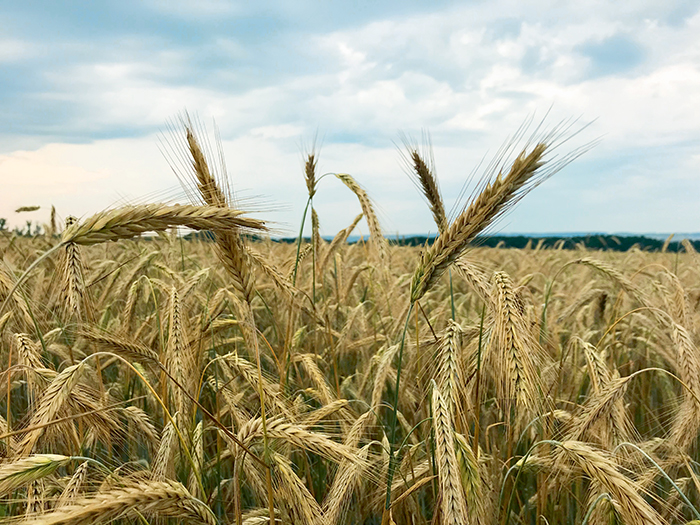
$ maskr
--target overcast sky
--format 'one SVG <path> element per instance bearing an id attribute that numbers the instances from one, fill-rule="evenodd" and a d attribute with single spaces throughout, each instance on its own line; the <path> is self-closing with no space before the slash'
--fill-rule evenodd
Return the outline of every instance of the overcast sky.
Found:
<path id="1" fill-rule="evenodd" d="M 529 117 L 549 128 L 570 117 L 591 125 L 561 149 L 562 154 L 600 138 L 600 144 L 530 193 L 498 226 L 500 232 L 700 232 L 700 7 L 697 1 L 660 2 L 656 0 L 611 2 L 491 0 L 474 2 L 360 1 L 353 2 L 286 0 L 253 3 L 210 0 L 31 1 L 3 1 L 0 10 L 0 215 L 14 224 L 46 220 L 52 203 L 60 216 L 84 216 L 120 203 L 186 199 L 158 143 L 167 122 L 186 110 L 219 127 L 232 187 L 282 234 L 294 235 L 307 197 L 301 168 L 303 156 L 317 135 L 320 172 L 348 172 L 365 187 L 376 204 L 386 235 L 435 232 L 430 212 L 403 169 L 398 147 L 401 132 L 420 140 L 422 129 L 431 133 L 437 173 L 448 208 L 453 206 L 465 182 Z M 315 200 L 323 235 L 334 235 L 359 213 L 358 201 L 336 178 L 328 177 L 322 180 Z M 42 205 L 41 211 L 19 215 L 13 210 L 26 205 Z"/>

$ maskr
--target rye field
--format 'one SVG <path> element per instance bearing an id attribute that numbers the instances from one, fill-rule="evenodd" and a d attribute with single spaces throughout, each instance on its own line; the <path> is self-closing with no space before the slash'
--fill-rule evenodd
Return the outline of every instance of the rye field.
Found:
<path id="1" fill-rule="evenodd" d="M 313 200 L 319 179 L 314 154 L 308 156 L 300 184 L 306 183 L 310 200 L 304 214 L 313 234 L 290 245 L 269 240 L 263 218 L 237 208 L 217 159 L 187 123 L 173 142 L 179 172 L 191 198 L 191 205 L 144 204 L 106 210 L 91 217 L 48 224 L 40 236 L 0 236 L 0 455 L 0 519 L 7 523 L 56 524 L 120 523 L 265 524 L 527 525 L 554 524 L 683 524 L 700 519 L 700 466 L 697 461 L 700 426 L 700 257 L 688 242 L 682 253 L 545 249 L 498 249 L 474 247 L 474 238 L 568 159 L 551 156 L 553 135 L 502 156 L 455 218 L 448 218 L 428 154 L 408 146 L 404 158 L 435 219 L 438 240 L 421 248 L 393 246 L 384 238 L 369 195 L 351 175 L 335 174 L 357 197 L 358 218 L 331 241 L 322 240 Z M 361 221 L 370 233 L 359 243 L 346 242 Z M 207 232 L 184 237 L 178 228 Z"/>

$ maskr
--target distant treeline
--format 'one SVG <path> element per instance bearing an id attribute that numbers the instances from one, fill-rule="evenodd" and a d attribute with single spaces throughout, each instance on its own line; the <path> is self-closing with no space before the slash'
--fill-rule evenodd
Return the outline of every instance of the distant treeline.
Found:
<path id="1" fill-rule="evenodd" d="M 661 240 L 642 236 L 627 236 L 605 235 L 575 236 L 568 237 L 560 236 L 545 237 L 527 236 L 478 236 L 474 243 L 479 246 L 522 249 L 527 248 L 551 248 L 574 249 L 581 247 L 594 250 L 627 251 L 634 247 L 644 251 L 662 251 L 665 242 Z M 390 240 L 393 244 L 413 246 L 421 246 L 428 242 L 432 242 L 434 237 L 429 238 L 425 236 L 411 236 Z M 670 252 L 685 251 L 681 243 L 682 239 L 673 239 L 665 249 Z M 700 241 L 696 240 L 689 241 L 696 250 L 700 251 Z"/>
<path id="2" fill-rule="evenodd" d="M 574 236 L 548 236 L 544 237 L 532 236 L 480 236 L 473 242 L 476 246 L 523 249 L 527 248 L 547 248 L 576 249 L 580 247 L 595 250 L 627 251 L 634 247 L 644 251 L 662 251 L 665 241 L 643 236 L 622 236 L 598 234 L 600 235 Z M 403 246 L 421 246 L 432 243 L 436 237 L 432 236 L 398 236 L 387 238 L 391 244 Z M 669 252 L 685 251 L 681 243 L 682 239 L 673 239 L 665 249 Z M 214 240 L 213 234 L 209 232 L 189 233 L 185 238 L 196 238 Z M 296 238 L 275 239 L 275 242 L 290 243 L 298 242 Z M 688 240 L 696 250 L 700 252 L 700 240 Z M 304 242 L 310 242 L 310 238 L 304 237 Z"/>

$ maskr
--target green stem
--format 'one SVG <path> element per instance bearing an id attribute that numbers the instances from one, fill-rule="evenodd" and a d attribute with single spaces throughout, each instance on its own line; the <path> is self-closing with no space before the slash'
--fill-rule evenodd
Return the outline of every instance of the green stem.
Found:
<path id="1" fill-rule="evenodd" d="M 614 455 L 620 447 L 627 446 L 633 448 L 645 456 L 673 487 L 678 493 L 683 501 L 688 505 L 695 515 L 696 519 L 700 519 L 700 512 L 692 504 L 677 485 L 658 463 L 643 450 L 635 444 L 628 442 L 623 442 L 616 446 L 613 450 Z"/>
<path id="2" fill-rule="evenodd" d="M 295 263 L 292 280 L 292 284 L 296 287 L 296 282 L 301 245 L 303 233 L 303 229 L 305 224 L 305 220 L 312 200 L 309 196 L 303 214 L 299 233 L 297 241 L 296 254 Z"/>
<path id="3" fill-rule="evenodd" d="M 480 386 L 481 364 L 484 320 L 486 304 L 484 303 L 482 307 L 480 322 L 478 347 L 477 358 L 476 381 L 475 390 L 476 407 L 475 408 L 475 428 L 473 446 L 473 451 L 474 457 L 478 459 L 478 446 L 480 434 Z"/>
<path id="4" fill-rule="evenodd" d="M 396 466 L 395 447 L 397 422 L 398 420 L 398 408 L 400 381 L 402 366 L 402 360 L 405 343 L 405 339 L 408 328 L 409 319 L 414 306 L 416 302 L 412 302 L 406 316 L 406 320 L 403 331 L 400 344 L 398 359 L 393 412 L 390 435 L 390 449 L 389 466 L 387 478 L 387 485 L 385 505 L 385 511 L 389 511 L 391 504 L 391 487 Z"/>
<path id="5" fill-rule="evenodd" d="M 587 525 L 589 519 L 592 514 L 593 510 L 595 509 L 599 502 L 605 499 L 612 503 L 612 498 L 608 493 L 604 493 L 599 495 L 589 508 L 582 522 L 582 525 Z"/>

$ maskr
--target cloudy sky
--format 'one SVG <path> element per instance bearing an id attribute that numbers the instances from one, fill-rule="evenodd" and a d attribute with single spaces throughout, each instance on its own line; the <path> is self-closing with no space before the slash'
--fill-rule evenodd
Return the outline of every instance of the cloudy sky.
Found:
<path id="1" fill-rule="evenodd" d="M 401 165 L 400 132 L 419 140 L 424 129 L 431 134 L 437 172 L 448 208 L 454 205 L 466 181 L 495 155 L 500 147 L 528 118 L 549 128 L 568 119 L 579 119 L 574 129 L 593 123 L 559 149 L 562 154 L 599 139 L 597 146 L 533 191 L 498 226 L 500 232 L 698 232 L 700 227 L 700 9 L 697 1 L 634 0 L 625 2 L 518 0 L 466 1 L 290 1 L 148 0 L 2 1 L 0 26 L 0 215 L 14 224 L 46 220 L 52 203 L 60 216 L 84 216 L 120 203 L 185 198 L 158 144 L 167 123 L 184 110 L 218 126 L 233 187 L 262 217 L 274 221 L 278 232 L 291 235 L 298 227 L 306 197 L 301 160 L 316 138 L 320 172 L 349 172 L 369 191 L 387 235 L 435 231 L 429 211 Z M 360 211 L 356 198 L 337 180 L 329 176 L 322 181 L 315 202 L 324 235 L 333 235 Z M 41 211 L 19 215 L 13 211 L 23 205 L 42 205 Z"/>

